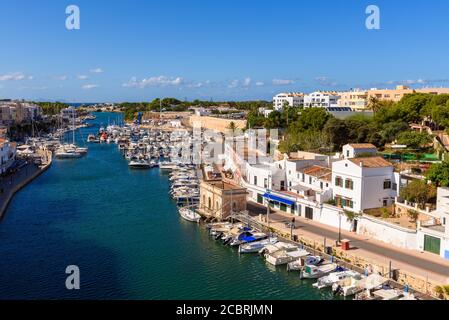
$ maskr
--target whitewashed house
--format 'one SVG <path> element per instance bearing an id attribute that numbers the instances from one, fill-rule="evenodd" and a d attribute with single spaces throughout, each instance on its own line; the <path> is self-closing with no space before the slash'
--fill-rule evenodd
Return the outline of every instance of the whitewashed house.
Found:
<path id="1" fill-rule="evenodd" d="M 13 164 L 15 160 L 16 152 L 16 143 L 14 142 L 10 142 L 6 139 L 0 138 L 0 174 L 4 174 Z"/>
<path id="2" fill-rule="evenodd" d="M 352 144 L 347 144 L 343 146 L 343 157 L 346 159 L 354 158 L 367 155 L 376 155 L 377 153 L 377 149 L 373 144 L 367 143 L 360 143 L 358 144 L 354 143 L 350 143 Z"/>
<path id="3" fill-rule="evenodd" d="M 428 215 L 432 218 L 427 221 L 422 221 L 418 223 L 417 242 L 418 246 L 418 250 L 437 254 L 446 259 L 449 259 L 449 188 L 438 188 L 437 193 L 437 209 Z"/>
<path id="4" fill-rule="evenodd" d="M 353 212 L 360 213 L 367 209 L 385 207 L 393 204 L 398 193 L 398 188 L 399 174 L 395 173 L 393 165 L 381 157 L 367 157 L 365 158 L 352 158 L 334 162 L 332 165 L 332 178 L 334 199 L 337 205 L 345 209 Z"/>

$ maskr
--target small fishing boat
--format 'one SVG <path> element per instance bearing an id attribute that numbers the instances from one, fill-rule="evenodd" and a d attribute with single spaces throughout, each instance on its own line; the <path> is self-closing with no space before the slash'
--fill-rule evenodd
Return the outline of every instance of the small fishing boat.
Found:
<path id="1" fill-rule="evenodd" d="M 275 266 L 283 265 L 298 259 L 306 256 L 310 253 L 303 249 L 295 248 L 297 249 L 291 250 L 285 250 L 285 249 L 277 251 L 271 254 L 266 254 L 265 257 L 266 261 L 271 264 Z"/>
<path id="2" fill-rule="evenodd" d="M 270 254 L 280 250 L 285 250 L 292 251 L 297 249 L 299 247 L 297 246 L 289 243 L 283 242 L 278 242 L 274 244 L 269 244 L 265 246 L 260 250 L 259 249 L 259 254 L 263 255 L 264 257 L 266 254 Z"/>
<path id="3" fill-rule="evenodd" d="M 319 265 L 324 260 L 319 256 L 306 256 L 291 262 L 287 264 L 287 271 L 298 271 L 302 270 L 305 265 Z"/>
<path id="4" fill-rule="evenodd" d="M 96 135 L 91 134 L 89 134 L 87 140 L 88 143 L 98 143 L 101 141 L 94 136 Z"/>
<path id="5" fill-rule="evenodd" d="M 385 284 L 388 280 L 377 274 L 372 274 L 367 277 L 359 274 L 355 276 L 349 277 L 338 282 L 332 285 L 332 291 L 346 297 L 356 294 L 364 290 L 372 290 L 377 288 L 381 288 L 383 284 Z"/>
<path id="6" fill-rule="evenodd" d="M 183 218 L 188 221 L 197 223 L 200 221 L 201 217 L 200 215 L 193 210 L 186 207 L 180 207 L 178 211 L 182 218 Z"/>
<path id="7" fill-rule="evenodd" d="M 268 245 L 277 243 L 278 241 L 277 237 L 270 237 L 270 238 L 262 240 L 244 244 L 239 245 L 239 253 L 255 253 L 259 251 Z"/>
<path id="8" fill-rule="evenodd" d="M 300 272 L 300 278 L 303 279 L 316 279 L 324 276 L 327 275 L 332 272 L 336 271 L 336 270 L 338 266 L 334 263 L 325 263 L 327 264 L 315 265 L 306 265 Z"/>
<path id="9" fill-rule="evenodd" d="M 313 287 L 320 289 L 322 289 L 328 287 L 332 287 L 333 284 L 345 279 L 349 277 L 357 276 L 358 273 L 354 271 L 350 270 L 345 270 L 343 271 L 333 272 L 328 275 L 319 278 L 316 283 L 313 284 Z"/>

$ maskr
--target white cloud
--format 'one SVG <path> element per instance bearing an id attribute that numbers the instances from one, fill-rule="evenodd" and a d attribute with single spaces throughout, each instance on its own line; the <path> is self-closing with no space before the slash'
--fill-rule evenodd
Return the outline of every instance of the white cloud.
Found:
<path id="1" fill-rule="evenodd" d="M 295 83 L 295 81 L 294 80 L 286 79 L 273 79 L 272 81 L 273 85 L 291 85 Z"/>
<path id="2" fill-rule="evenodd" d="M 264 82 L 260 81 L 259 81 L 255 83 L 257 87 L 258 86 L 263 86 L 266 84 Z"/>
<path id="3" fill-rule="evenodd" d="M 65 81 L 69 78 L 68 77 L 67 75 L 61 75 L 59 76 L 55 76 L 54 79 L 57 80 L 61 81 Z"/>
<path id="4" fill-rule="evenodd" d="M 23 73 L 19 72 L 14 72 L 16 73 L 9 73 L 4 75 L 0 75 L 0 81 L 17 81 L 25 79 L 25 75 Z"/>
<path id="5" fill-rule="evenodd" d="M 239 86 L 239 80 L 231 80 L 229 83 L 228 87 L 231 88 L 235 88 Z"/>
<path id="6" fill-rule="evenodd" d="M 103 73 L 104 71 L 100 68 L 96 68 L 89 70 L 90 73 L 94 73 L 98 74 L 99 73 Z"/>
<path id="7" fill-rule="evenodd" d="M 76 77 L 80 80 L 85 80 L 89 78 L 87 75 L 79 75 Z"/>
<path id="8" fill-rule="evenodd" d="M 25 90 L 46 90 L 49 88 L 46 86 L 23 86 L 18 89 Z"/>
<path id="9" fill-rule="evenodd" d="M 252 82 L 251 78 L 247 77 L 248 78 L 245 78 L 243 82 L 243 86 L 247 87 L 251 85 L 251 80 Z"/>
<path id="10" fill-rule="evenodd" d="M 143 88 L 153 86 L 179 86 L 183 84 L 184 84 L 184 79 L 181 77 L 175 77 L 157 76 L 159 77 L 155 77 L 145 78 L 139 81 L 136 77 L 132 77 L 128 82 L 123 84 L 124 87 Z"/>
<path id="11" fill-rule="evenodd" d="M 83 85 L 82 88 L 82 89 L 86 90 L 95 89 L 93 88 L 98 88 L 99 86 L 100 85 L 92 84 L 85 84 L 87 85 Z"/>
<path id="12" fill-rule="evenodd" d="M 339 84 L 338 82 L 331 79 L 325 76 L 318 76 L 320 77 L 316 77 L 315 80 L 318 84 L 322 86 L 333 87 L 339 86 Z"/>

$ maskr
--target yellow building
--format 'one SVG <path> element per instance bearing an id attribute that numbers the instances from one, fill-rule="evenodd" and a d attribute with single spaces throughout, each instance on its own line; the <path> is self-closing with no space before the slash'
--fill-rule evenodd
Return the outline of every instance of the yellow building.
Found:
<path id="1" fill-rule="evenodd" d="M 233 212 L 237 213 L 246 210 L 247 189 L 223 180 L 208 180 L 210 181 L 203 180 L 200 185 L 200 202 L 198 212 L 202 215 L 219 220 L 224 220 Z"/>
<path id="2" fill-rule="evenodd" d="M 449 88 L 429 88 L 413 89 L 407 86 L 401 85 L 393 89 L 378 89 L 362 90 L 358 89 L 353 91 L 343 92 L 340 93 L 340 99 L 338 105 L 342 107 L 350 107 L 357 111 L 367 110 L 366 109 L 372 96 L 381 101 L 390 101 L 397 102 L 401 100 L 406 94 L 419 93 L 424 93 L 437 95 L 442 94 L 449 94 Z"/>

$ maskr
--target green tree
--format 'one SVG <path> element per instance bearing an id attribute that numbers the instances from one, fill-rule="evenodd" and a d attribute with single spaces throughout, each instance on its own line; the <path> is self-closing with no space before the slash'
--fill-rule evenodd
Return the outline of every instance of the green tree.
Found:
<path id="1" fill-rule="evenodd" d="M 332 116 L 323 108 L 308 108 L 302 110 L 297 120 L 294 124 L 298 129 L 303 130 L 314 130 L 318 131 L 323 129 L 326 123 Z"/>
<path id="2" fill-rule="evenodd" d="M 435 186 L 428 184 L 422 180 L 414 180 L 406 186 L 402 188 L 400 192 L 400 196 L 404 199 L 411 202 L 416 203 L 422 208 L 424 208 L 425 204 L 432 200 L 436 199 L 436 190 Z"/>
<path id="3" fill-rule="evenodd" d="M 425 132 L 420 132 L 412 131 L 408 130 L 410 131 L 405 131 L 398 134 L 397 138 L 397 142 L 400 144 L 406 145 L 410 148 L 416 149 L 421 148 L 432 142 L 432 139 L 430 135 L 429 135 Z"/>
<path id="4" fill-rule="evenodd" d="M 437 163 L 432 165 L 426 173 L 425 175 L 427 179 L 431 181 L 440 187 L 449 187 L 449 160 L 446 160 L 441 163 Z"/>

